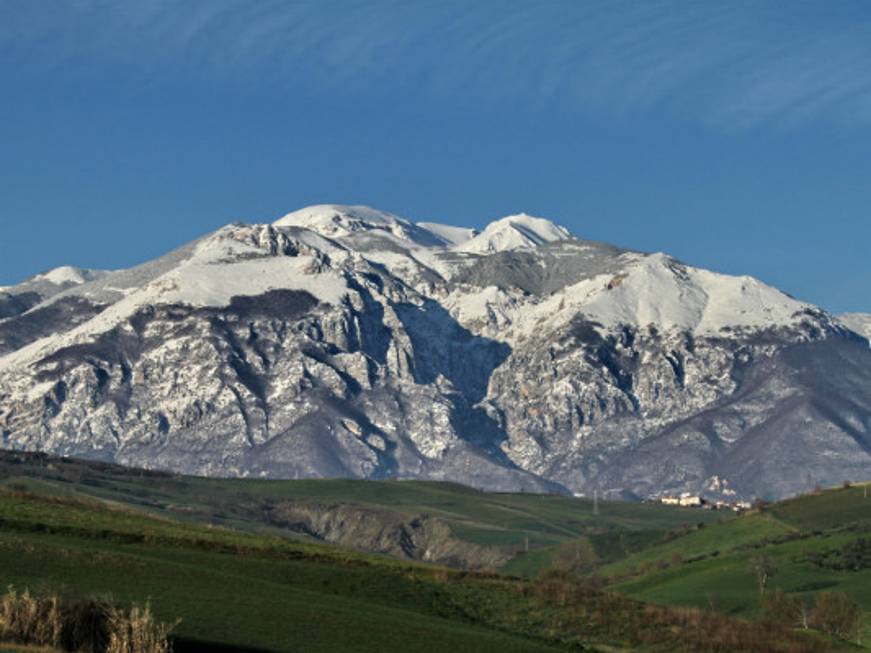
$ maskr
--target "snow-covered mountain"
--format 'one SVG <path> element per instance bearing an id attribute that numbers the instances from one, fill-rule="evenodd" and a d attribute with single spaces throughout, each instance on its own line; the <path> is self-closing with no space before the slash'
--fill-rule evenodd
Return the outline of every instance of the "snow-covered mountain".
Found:
<path id="1" fill-rule="evenodd" d="M 664 254 L 646 254 L 579 239 L 550 221 L 519 214 L 494 221 L 482 231 L 411 221 L 364 206 L 319 205 L 290 213 L 271 224 L 232 224 L 137 268 L 85 276 L 0 319 L 0 429 L 5 447 L 42 450 L 201 474 L 286 477 L 339 476 L 447 478 L 497 489 L 616 491 L 644 496 L 687 490 L 718 496 L 785 496 L 817 485 L 871 476 L 871 347 L 859 328 L 752 278 L 728 276 L 688 266 Z"/>
<path id="2" fill-rule="evenodd" d="M 39 303 L 64 290 L 99 278 L 105 275 L 108 271 L 86 269 L 69 266 L 62 266 L 34 276 L 14 286 L 0 286 L 0 319 L 21 314 Z"/>
<path id="3" fill-rule="evenodd" d="M 506 217 L 495 221 L 490 224 L 480 233 L 456 246 L 457 251 L 462 251 L 483 254 L 538 246 L 547 243 L 570 239 L 571 235 L 567 230 L 545 219 L 529 216 L 525 214 L 519 214 Z"/>

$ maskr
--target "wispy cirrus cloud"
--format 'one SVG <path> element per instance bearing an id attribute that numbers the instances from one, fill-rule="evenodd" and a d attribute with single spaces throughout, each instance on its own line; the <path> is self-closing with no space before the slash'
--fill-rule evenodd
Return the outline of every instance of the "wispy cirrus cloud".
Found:
<path id="1" fill-rule="evenodd" d="M 352 0 L 308 2 L 220 0 L 143 0 L 134 4 L 88 0 L 69 2 L 8 0 L 0 6 L 0 48 L 20 69 L 87 73 L 104 66 L 119 67 L 131 75 L 159 80 L 171 69 L 199 77 L 267 84 L 307 83 L 329 87 L 379 87 L 392 92 L 423 92 L 437 98 L 543 107 L 554 106 L 600 114 L 640 115 L 658 111 L 725 126 L 747 127 L 770 122 L 787 125 L 823 120 L 855 125 L 871 122 L 871 7 L 864 3 L 626 2 L 361 2 Z"/>

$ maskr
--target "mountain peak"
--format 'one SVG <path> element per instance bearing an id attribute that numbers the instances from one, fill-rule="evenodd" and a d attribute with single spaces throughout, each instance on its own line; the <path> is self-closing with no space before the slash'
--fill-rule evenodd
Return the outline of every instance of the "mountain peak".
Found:
<path id="1" fill-rule="evenodd" d="M 0 292 L 9 293 L 41 290 L 43 295 L 51 294 L 61 289 L 83 284 L 105 276 L 109 272 L 105 270 L 89 269 L 72 266 L 61 266 L 32 276 L 15 285 L 5 286 L 0 286 Z M 52 290 L 52 293 L 46 293 L 45 290 Z"/>
<path id="2" fill-rule="evenodd" d="M 348 225 L 359 224 L 383 226 L 390 225 L 397 223 L 408 224 L 408 221 L 403 219 L 396 215 L 360 204 L 351 205 L 345 204 L 315 204 L 291 212 L 272 223 L 275 227 L 302 227 L 328 225 Z"/>
<path id="3" fill-rule="evenodd" d="M 406 244 L 428 247 L 444 245 L 439 237 L 411 222 L 394 214 L 363 205 L 350 205 L 325 204 L 306 207 L 290 213 L 272 223 L 275 227 L 298 227 L 311 230 L 329 238 L 349 238 L 375 236 L 386 236 L 391 239 L 398 239 Z"/>
<path id="4" fill-rule="evenodd" d="M 46 281 L 56 285 L 71 284 L 78 285 L 92 280 L 102 274 L 102 271 L 97 271 L 71 266 L 61 266 L 35 276 L 34 280 Z"/>
<path id="5" fill-rule="evenodd" d="M 492 222 L 479 234 L 458 247 L 458 251 L 483 254 L 502 251 L 534 247 L 551 242 L 572 239 L 572 235 L 567 229 L 543 218 L 531 216 L 525 213 L 507 216 Z"/>
<path id="6" fill-rule="evenodd" d="M 311 230 L 329 238 L 340 239 L 350 239 L 359 246 L 364 238 L 379 237 L 402 241 L 405 246 L 451 248 L 456 251 L 481 254 L 535 247 L 546 243 L 570 239 L 574 236 L 566 229 L 549 220 L 522 213 L 506 216 L 492 222 L 480 233 L 473 229 L 433 223 L 414 223 L 394 214 L 363 205 L 320 204 L 307 207 L 291 212 L 272 223 L 276 227 L 297 227 Z"/>
<path id="7" fill-rule="evenodd" d="M 273 226 L 284 227 L 292 226 L 332 232 L 332 235 L 344 235 L 356 231 L 374 228 L 389 228 L 395 225 L 411 225 L 408 221 L 393 214 L 362 205 L 321 204 L 309 206 L 289 213 L 273 222 Z"/>

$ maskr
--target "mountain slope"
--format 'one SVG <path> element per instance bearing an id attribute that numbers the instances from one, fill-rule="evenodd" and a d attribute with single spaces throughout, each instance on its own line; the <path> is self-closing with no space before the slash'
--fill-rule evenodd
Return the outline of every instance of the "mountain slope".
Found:
<path id="1" fill-rule="evenodd" d="M 69 266 L 63 266 L 34 276 L 17 285 L 0 287 L 0 320 L 20 315 L 45 300 L 69 288 L 92 281 L 106 275 L 108 271 L 86 269 Z"/>
<path id="2" fill-rule="evenodd" d="M 863 336 L 868 339 L 871 339 L 871 314 L 855 313 L 841 314 L 838 319 L 845 326 L 858 334 Z"/>
<path id="3" fill-rule="evenodd" d="M 542 219 L 516 215 L 496 221 L 477 235 L 417 224 L 368 207 L 321 205 L 291 213 L 270 225 L 233 224 L 152 262 L 67 289 L 0 324 L 0 429 L 5 447 L 43 450 L 200 474 L 287 477 L 337 476 L 453 479 L 494 489 L 608 491 L 645 496 L 671 491 L 703 492 L 713 496 L 784 496 L 816 484 L 871 476 L 871 352 L 862 338 L 823 311 L 749 277 L 735 277 L 690 267 L 663 254 L 644 254 L 571 237 L 564 229 Z"/>

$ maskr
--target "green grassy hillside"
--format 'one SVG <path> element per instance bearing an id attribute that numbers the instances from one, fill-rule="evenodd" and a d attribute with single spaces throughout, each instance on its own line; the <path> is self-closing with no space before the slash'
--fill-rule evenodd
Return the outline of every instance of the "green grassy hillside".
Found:
<path id="1" fill-rule="evenodd" d="M 711 523 L 724 515 L 704 511 L 629 502 L 599 502 L 599 515 L 594 514 L 592 500 L 554 495 L 486 493 L 453 483 L 412 481 L 208 479 L 132 470 L 113 465 L 53 458 L 35 454 L 0 452 L 0 485 L 52 496 L 89 497 L 176 519 L 299 538 L 311 535 L 312 528 L 299 528 L 300 510 L 325 514 L 342 506 L 344 523 L 353 522 L 352 506 L 362 511 L 346 539 L 334 530 L 330 534 L 340 544 L 413 557 L 415 553 L 385 544 L 385 526 L 398 533 L 422 518 L 441 528 L 431 528 L 426 548 L 443 551 L 442 563 L 481 568 L 503 568 L 506 572 L 530 576 L 552 565 L 562 546 L 590 538 L 607 559 L 612 542 L 621 542 L 619 534 L 630 532 L 640 541 L 655 540 L 670 530 L 697 523 Z"/>
<path id="2" fill-rule="evenodd" d="M 442 601 L 429 569 L 320 546 L 156 519 L 88 504 L 13 494 L 0 495 L 0 567 L 4 582 L 20 587 L 47 587 L 80 593 L 111 594 L 120 603 L 151 599 L 158 616 L 169 621 L 179 616 L 184 619 L 176 632 L 187 641 L 211 642 L 240 648 L 282 651 L 380 651 L 387 650 L 438 651 L 450 649 L 492 651 L 558 651 L 552 644 L 478 625 L 449 601 Z"/>
<path id="3" fill-rule="evenodd" d="M 519 651 L 598 650 L 697 651 L 708 640 L 723 644 L 709 650 L 776 651 L 826 651 L 838 648 L 809 633 L 772 632 L 751 623 L 707 613 L 661 609 L 599 590 L 578 580 L 554 577 L 532 582 L 491 574 L 462 572 L 265 535 L 186 523 L 150 516 L 87 499 L 39 495 L 0 489 L 0 576 L 5 584 L 77 595 L 112 595 L 114 603 L 127 604 L 150 599 L 157 616 L 163 620 L 183 619 L 177 629 L 177 651 L 217 650 L 250 651 Z"/>
<path id="4" fill-rule="evenodd" d="M 157 616 L 168 621 L 181 617 L 176 650 L 327 651 L 443 651 L 635 650 L 642 651 L 808 651 L 849 650 L 851 646 L 808 633 L 757 623 L 760 601 L 752 560 L 764 553 L 775 567 L 769 586 L 809 599 L 825 589 L 841 589 L 862 605 L 867 625 L 871 611 L 871 505 L 862 488 L 831 490 L 740 515 L 626 502 L 602 502 L 596 515 L 588 500 L 559 496 L 484 493 L 456 484 L 434 482 L 322 480 L 278 481 L 191 478 L 7 451 L 0 454 L 0 583 L 87 596 L 109 593 L 121 605 L 151 599 Z M 458 571 L 398 558 L 415 552 L 386 545 L 398 533 L 401 539 L 425 522 L 423 547 L 440 547 L 456 565 L 494 561 L 488 573 Z M 355 549 L 324 542 L 345 528 Z M 370 555 L 361 549 L 390 552 L 394 557 Z M 314 515 L 303 529 L 297 520 Z"/>
<path id="5" fill-rule="evenodd" d="M 710 607 L 733 614 L 752 616 L 760 610 L 760 592 L 754 566 L 761 556 L 767 557 L 774 570 L 767 584 L 767 592 L 779 588 L 810 602 L 823 590 L 843 591 L 863 607 L 866 627 L 862 640 L 871 644 L 871 490 L 857 486 L 828 490 L 767 506 L 727 522 L 708 525 L 667 541 L 662 541 L 605 566 L 601 570 L 616 588 L 630 596 L 659 604 Z"/>

